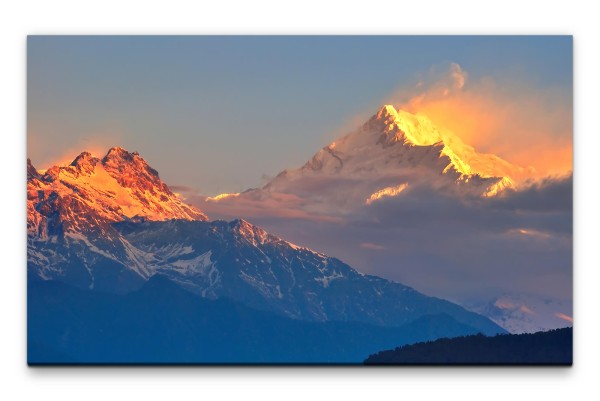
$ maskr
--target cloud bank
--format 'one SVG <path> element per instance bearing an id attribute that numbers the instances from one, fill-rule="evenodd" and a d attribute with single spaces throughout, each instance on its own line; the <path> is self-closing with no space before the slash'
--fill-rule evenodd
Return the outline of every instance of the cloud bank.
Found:
<path id="1" fill-rule="evenodd" d="M 506 191 L 498 198 L 461 198 L 423 186 L 410 188 L 395 197 L 383 197 L 375 202 L 358 206 L 350 213 L 338 213 L 299 195 L 254 193 L 254 198 L 239 197 L 221 202 L 204 202 L 198 197 L 193 203 L 214 218 L 229 219 L 239 215 L 291 241 L 338 257 L 361 271 L 382 276 L 405 283 L 427 293 L 457 300 L 481 296 L 499 295 L 508 291 L 570 299 L 572 278 L 572 176 L 533 183 L 519 191 Z"/>

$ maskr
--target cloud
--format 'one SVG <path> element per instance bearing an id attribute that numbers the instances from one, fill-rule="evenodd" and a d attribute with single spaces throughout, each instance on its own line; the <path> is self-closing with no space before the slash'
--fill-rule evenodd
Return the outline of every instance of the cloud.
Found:
<path id="1" fill-rule="evenodd" d="M 452 79 L 455 88 L 459 89 L 463 88 L 466 82 L 467 78 L 467 74 L 458 64 L 454 63 L 450 63 L 450 75 Z"/>
<path id="2" fill-rule="evenodd" d="M 543 239 L 550 238 L 551 234 L 538 230 L 526 228 L 516 228 L 507 230 L 508 234 L 520 236 L 520 235 L 533 238 L 539 239 Z"/>
<path id="3" fill-rule="evenodd" d="M 390 187 L 386 187 L 379 190 L 370 195 L 369 198 L 366 199 L 365 204 L 368 205 L 385 197 L 389 197 L 398 196 L 402 192 L 408 187 L 408 183 L 404 183 L 399 185 Z"/>
<path id="4" fill-rule="evenodd" d="M 571 323 L 573 322 L 573 318 L 572 317 L 562 313 L 558 312 L 554 314 L 556 315 L 555 316 L 561 319 Z"/>
<path id="5" fill-rule="evenodd" d="M 517 305 L 510 301 L 502 299 L 499 299 L 494 302 L 494 306 L 500 309 L 509 310 L 513 310 L 517 308 Z"/>
<path id="6" fill-rule="evenodd" d="M 534 315 L 535 313 L 528 307 L 524 305 L 522 305 L 519 309 L 520 311 L 530 315 Z"/>
<path id="7" fill-rule="evenodd" d="M 466 143 L 485 153 L 493 153 L 514 164 L 530 168 L 535 177 L 564 173 L 572 170 L 572 128 L 573 124 L 572 93 L 560 88 L 550 87 L 545 88 L 537 87 L 516 76 L 501 78 L 484 77 L 473 81 L 458 64 L 452 63 L 444 69 L 434 68 L 414 86 L 397 90 L 387 99 L 397 107 L 413 112 L 425 114 L 437 125 L 454 133 Z"/>
<path id="8" fill-rule="evenodd" d="M 371 250 L 379 251 L 387 249 L 385 247 L 380 245 L 368 242 L 364 242 L 360 244 L 360 248 Z"/>
<path id="9" fill-rule="evenodd" d="M 543 212 L 572 211 L 573 205 L 573 179 L 571 174 L 563 177 L 547 177 L 541 180 L 536 181 L 532 181 L 517 190 L 513 189 L 508 189 L 495 198 L 491 199 L 491 203 L 494 207 L 517 210 L 525 210 Z"/>
<path id="10" fill-rule="evenodd" d="M 341 222 L 341 217 L 319 213 L 311 208 L 307 200 L 295 194 L 279 193 L 270 193 L 260 190 L 252 190 L 239 195 L 219 197 L 208 197 L 200 195 L 188 196 L 187 201 L 199 208 L 213 219 L 231 219 L 241 217 L 249 219 L 256 218 L 292 220 L 324 221 L 332 223 Z"/>
<path id="11" fill-rule="evenodd" d="M 465 197 L 425 185 L 413 185 L 399 196 L 382 197 L 369 205 L 364 204 L 364 194 L 371 190 L 359 182 L 321 179 L 310 183 L 299 180 L 294 183 L 295 193 L 272 193 L 262 190 L 250 191 L 238 197 L 210 203 L 198 198 L 194 204 L 214 218 L 245 218 L 275 234 L 293 242 L 336 257 L 365 273 L 374 274 L 401 282 L 426 293 L 454 300 L 480 296 L 488 297 L 507 292 L 524 292 L 543 296 L 567 298 L 571 297 L 572 265 L 572 213 L 570 200 L 572 176 L 553 178 L 532 183 L 521 191 L 508 191 L 500 198 Z M 385 182 L 370 183 L 374 189 L 389 186 Z"/>

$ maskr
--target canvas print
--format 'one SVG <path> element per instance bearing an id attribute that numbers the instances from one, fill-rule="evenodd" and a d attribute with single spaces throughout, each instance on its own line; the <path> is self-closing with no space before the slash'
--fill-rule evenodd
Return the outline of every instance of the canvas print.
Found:
<path id="1" fill-rule="evenodd" d="M 573 289 L 572 36 L 30 36 L 27 41 L 27 359 L 29 365 L 98 364 L 175 364 L 530 365 L 572 365 Z"/>

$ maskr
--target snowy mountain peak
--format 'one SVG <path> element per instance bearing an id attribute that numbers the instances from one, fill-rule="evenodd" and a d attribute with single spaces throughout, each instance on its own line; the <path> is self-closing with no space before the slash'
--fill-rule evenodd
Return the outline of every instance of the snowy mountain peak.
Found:
<path id="1" fill-rule="evenodd" d="M 101 161 L 98 158 L 94 157 L 88 152 L 83 152 L 74 159 L 70 166 L 76 167 L 79 171 L 88 175 L 92 174 L 95 168 L 96 164 Z"/>
<path id="2" fill-rule="evenodd" d="M 134 155 L 140 155 L 136 152 L 131 153 L 121 147 L 113 147 L 111 148 L 110 148 L 105 156 L 104 160 L 113 159 L 127 159 L 131 160 L 132 159 Z"/>
<path id="3" fill-rule="evenodd" d="M 461 196 L 494 196 L 515 185 L 513 177 L 523 175 L 524 170 L 492 154 L 482 154 L 463 142 L 459 136 L 437 125 L 425 115 L 411 113 L 388 104 L 383 106 L 361 126 L 324 147 L 300 168 L 284 170 L 261 189 L 273 193 L 291 193 L 303 198 L 311 195 L 304 188 L 319 188 L 316 197 L 319 207 L 328 203 L 336 206 L 338 210 L 352 210 L 353 205 L 368 205 L 393 197 L 402 197 L 411 191 L 387 190 L 397 188 L 417 188 L 421 186 Z M 238 197 L 226 200 L 234 203 L 242 197 Z M 379 197 L 381 193 L 394 195 Z"/>
<path id="4" fill-rule="evenodd" d="M 94 158 L 90 152 L 84 151 L 77 156 L 70 165 L 73 166 L 77 166 L 88 163 L 93 159 L 99 160 L 96 158 Z"/>
<path id="5" fill-rule="evenodd" d="M 109 229 L 107 224 L 133 218 L 143 218 L 160 221 L 173 219 L 196 220 L 204 221 L 208 218 L 199 210 L 182 202 L 160 179 L 157 171 L 152 168 L 135 152 L 131 153 L 122 148 L 111 148 L 102 160 L 93 156 L 88 152 L 82 152 L 69 166 L 53 166 L 41 177 L 29 161 L 28 166 L 28 232 L 42 237 L 62 232 L 83 232 Z"/>
<path id="6" fill-rule="evenodd" d="M 445 156 L 451 160 L 445 172 L 451 169 L 463 176 L 477 175 L 482 178 L 493 178 L 502 179 L 504 187 L 510 187 L 513 183 L 512 176 L 522 173 L 523 169 L 508 162 L 494 155 L 478 153 L 474 148 L 464 143 L 459 136 L 452 132 L 439 127 L 425 115 L 419 113 L 415 114 L 402 110 L 395 110 L 392 106 L 386 105 L 363 126 L 362 130 L 379 135 L 377 143 L 382 146 L 391 146 L 397 143 L 410 146 L 428 147 L 433 146 L 440 148 L 440 156 Z"/>
<path id="7" fill-rule="evenodd" d="M 446 142 L 444 137 L 438 128 L 430 119 L 423 115 L 419 114 L 413 114 L 400 109 L 396 110 L 392 105 L 385 105 L 363 125 L 362 129 L 363 133 L 368 132 L 382 135 L 377 138 L 377 143 L 386 146 L 390 146 L 397 142 L 418 146 L 430 146 Z"/>
<path id="8" fill-rule="evenodd" d="M 397 116 L 397 111 L 394 107 L 394 106 L 388 104 L 381 107 L 381 109 L 377 112 L 376 117 L 378 119 L 386 119 L 390 118 L 395 119 Z"/>
<path id="9" fill-rule="evenodd" d="M 160 180 L 158 172 L 154 169 L 136 152 L 131 152 L 119 147 L 113 147 L 108 152 L 102 161 L 105 170 L 119 181 L 121 185 L 132 187 L 138 184 L 147 184 L 148 181 L 155 185 L 159 185 L 164 186 L 163 190 L 171 192 Z"/>
<path id="10" fill-rule="evenodd" d="M 234 233 L 249 242 L 255 245 L 258 244 L 263 244 L 266 242 L 281 241 L 280 239 L 267 233 L 266 231 L 261 228 L 254 225 L 245 220 L 240 218 L 234 220 L 229 223 Z"/>

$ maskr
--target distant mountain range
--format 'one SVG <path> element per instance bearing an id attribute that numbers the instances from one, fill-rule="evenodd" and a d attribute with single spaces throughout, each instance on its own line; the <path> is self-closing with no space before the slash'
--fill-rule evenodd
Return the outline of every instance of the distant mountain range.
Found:
<path id="1" fill-rule="evenodd" d="M 84 152 L 68 166 L 55 166 L 41 173 L 28 161 L 28 267 L 30 311 L 28 316 L 30 345 L 33 353 L 62 355 L 75 361 L 143 362 L 143 351 L 129 355 L 124 349 L 133 342 L 182 340 L 184 344 L 192 343 L 200 322 L 193 320 L 202 315 L 208 337 L 224 335 L 218 324 L 231 329 L 248 341 L 267 338 L 264 333 L 273 313 L 285 327 L 299 327 L 288 331 L 304 337 L 306 327 L 318 327 L 329 332 L 339 325 L 347 337 L 342 344 L 357 344 L 370 337 L 373 344 L 395 344 L 444 336 L 481 332 L 487 334 L 503 333 L 503 329 L 488 319 L 450 302 L 424 295 L 407 286 L 377 277 L 362 274 L 335 258 L 289 243 L 243 220 L 209 222 L 204 213 L 180 200 L 139 155 L 120 148 L 112 148 L 102 160 Z M 328 362 L 361 361 L 362 346 L 350 357 L 349 350 L 341 346 L 339 352 L 325 353 Z M 86 355 L 85 343 L 99 341 L 98 336 L 113 339 L 96 353 Z M 284 362 L 266 351 L 269 342 L 264 342 L 262 356 L 254 354 L 246 360 Z M 178 350 L 160 356 L 148 351 L 161 362 L 183 362 Z M 220 362 L 218 352 L 208 359 L 191 351 L 189 362 Z M 244 361 L 242 350 L 222 355 L 222 361 Z M 151 316 L 153 311 L 168 311 L 173 314 L 162 323 Z M 154 328 L 175 326 L 162 337 L 148 334 Z M 423 325 L 431 329 L 408 331 L 409 325 Z M 127 332 L 141 335 L 136 339 L 118 337 Z M 297 354 L 287 354 L 291 363 L 304 352 L 299 348 Z M 207 312 L 214 307 L 223 309 L 223 314 Z M 362 328 L 358 331 L 348 329 L 352 324 Z M 311 361 L 320 362 L 316 353 Z"/>
<path id="2" fill-rule="evenodd" d="M 139 154 L 115 146 L 101 159 L 84 151 L 68 165 L 38 170 L 27 160 L 28 338 L 30 363 L 226 363 L 361 363 L 369 354 L 405 344 L 480 333 L 487 335 L 531 331 L 573 323 L 566 306 L 550 298 L 540 302 L 517 294 L 469 303 L 469 310 L 454 303 L 420 293 L 409 286 L 358 271 L 333 256 L 291 243 L 239 217 L 247 215 L 332 222 L 356 219 L 359 228 L 391 218 L 397 211 L 385 203 L 396 199 L 418 222 L 420 213 L 452 214 L 435 202 L 423 209 L 414 206 L 432 197 L 472 206 L 516 190 L 516 179 L 527 171 L 493 155 L 480 154 L 452 133 L 439 129 L 423 115 L 408 113 L 386 105 L 356 130 L 321 149 L 302 167 L 281 172 L 261 188 L 209 197 L 190 206 L 161 180 L 158 173 Z M 408 268 L 411 258 L 390 258 L 391 268 Z M 385 247 L 369 242 L 360 245 L 381 251 Z M 230 221 L 208 219 L 212 215 L 232 217 Z M 511 228 L 507 233 L 524 231 Z M 435 223 L 427 229 L 437 230 Z"/>
<path id="3" fill-rule="evenodd" d="M 573 325 L 573 320 L 570 316 L 559 311 L 568 311 L 572 309 L 568 302 L 548 297 L 539 297 L 511 294 L 507 293 L 487 301 L 483 301 L 467 303 L 468 309 L 484 315 L 504 328 L 513 334 L 532 333 L 542 331 L 546 331 L 550 328 L 555 328 L 568 327 Z"/>

